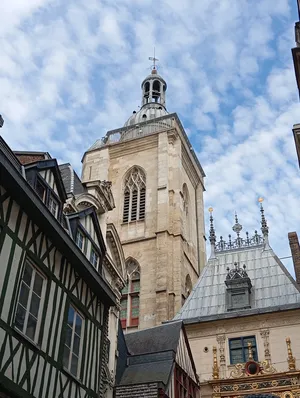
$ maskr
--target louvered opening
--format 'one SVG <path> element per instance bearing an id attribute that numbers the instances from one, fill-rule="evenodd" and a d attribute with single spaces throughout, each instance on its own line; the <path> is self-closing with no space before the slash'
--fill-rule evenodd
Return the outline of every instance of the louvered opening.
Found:
<path id="1" fill-rule="evenodd" d="M 123 222 L 128 222 L 129 220 L 129 215 L 130 199 L 130 195 L 129 191 L 126 191 L 124 194 L 124 201 L 123 218 Z"/>
<path id="2" fill-rule="evenodd" d="M 137 216 L 138 200 L 138 191 L 135 189 L 132 193 L 131 213 L 131 220 L 129 221 L 135 221 L 137 220 Z"/>
<path id="3" fill-rule="evenodd" d="M 145 218 L 145 208 L 146 192 L 145 188 L 142 188 L 140 192 L 140 198 L 139 215 L 139 219 L 142 220 Z"/>

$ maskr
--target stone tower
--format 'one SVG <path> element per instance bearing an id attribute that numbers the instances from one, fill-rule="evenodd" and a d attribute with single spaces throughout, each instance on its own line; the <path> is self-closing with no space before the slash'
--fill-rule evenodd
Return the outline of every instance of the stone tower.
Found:
<path id="1" fill-rule="evenodd" d="M 206 259 L 203 203 L 204 179 L 205 175 L 179 119 L 176 113 L 169 114 L 166 109 L 166 95 L 167 85 L 154 66 L 150 75 L 146 77 L 142 83 L 142 101 L 140 110 L 132 114 L 123 127 L 107 132 L 106 136 L 98 141 L 84 154 L 82 180 L 92 186 L 96 180 L 111 181 L 116 208 L 108 214 L 109 221 L 115 225 L 119 233 L 125 255 L 128 277 L 128 285 L 122 290 L 121 311 L 122 326 L 128 331 L 150 327 L 172 318 L 181 307 L 191 290 L 205 264 Z"/>

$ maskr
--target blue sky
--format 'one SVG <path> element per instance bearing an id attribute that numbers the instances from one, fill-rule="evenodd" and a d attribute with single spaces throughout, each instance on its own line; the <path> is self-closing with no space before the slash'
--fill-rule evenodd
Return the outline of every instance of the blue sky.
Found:
<path id="1" fill-rule="evenodd" d="M 294 45 L 294 24 L 297 18 L 296 0 L 106 0 L 1 0 L 0 46 L 1 50 L 0 75 L 0 112 L 6 120 L 1 133 L 12 148 L 28 150 L 46 150 L 62 162 L 71 162 L 79 172 L 84 151 L 109 130 L 120 127 L 140 104 L 140 83 L 149 72 L 151 65 L 148 60 L 155 44 L 161 74 L 168 83 L 167 108 L 169 112 L 178 112 L 206 174 L 205 207 L 213 206 L 217 234 L 225 236 L 230 233 L 235 210 L 245 231 L 259 228 L 258 196 L 263 196 L 266 215 L 270 229 L 270 242 L 279 257 L 290 255 L 287 233 L 299 229 L 300 221 L 299 203 L 300 177 L 292 133 L 292 125 L 300 121 L 300 109 L 290 50 Z M 288 259 L 285 263 L 291 271 L 291 263 Z"/>

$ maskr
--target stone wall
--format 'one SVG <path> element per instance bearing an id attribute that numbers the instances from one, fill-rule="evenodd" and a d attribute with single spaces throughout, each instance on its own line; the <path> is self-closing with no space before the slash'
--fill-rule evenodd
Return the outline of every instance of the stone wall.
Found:
<path id="1" fill-rule="evenodd" d="M 156 383 L 150 383 L 148 384 L 141 384 L 129 386 L 124 386 L 116 387 L 116 395 L 115 393 L 116 398 L 138 398 L 142 397 L 153 398 L 157 398 L 158 396 L 158 387 Z"/>
<path id="2" fill-rule="evenodd" d="M 197 371 L 201 382 L 212 379 L 213 352 L 212 351 L 214 345 L 218 350 L 218 363 L 220 367 L 220 377 L 229 377 L 234 366 L 230 365 L 229 344 L 228 340 L 231 338 L 251 336 L 256 336 L 258 355 L 258 360 L 270 359 L 273 365 L 277 371 L 283 372 L 288 370 L 286 338 L 290 336 L 293 354 L 295 356 L 297 368 L 300 369 L 300 310 L 292 310 L 283 312 L 257 315 L 247 317 L 207 322 L 193 325 L 185 325 Z"/>
<path id="3" fill-rule="evenodd" d="M 139 138 L 106 146 L 84 155 L 82 181 L 104 179 L 112 182 L 112 190 L 116 207 L 108 216 L 108 222 L 114 223 L 118 231 L 126 258 L 132 257 L 137 260 L 141 268 L 140 319 L 140 329 L 153 326 L 172 318 L 181 307 L 182 303 L 182 296 L 185 292 L 185 281 L 188 274 L 193 284 L 197 281 L 200 266 L 204 267 L 205 257 L 204 224 L 203 219 L 203 178 L 199 170 L 197 170 L 188 152 L 180 131 L 176 129 L 171 129 Z M 145 220 L 127 223 L 122 223 L 124 176 L 132 166 L 138 166 L 144 169 L 146 176 L 146 215 Z M 184 183 L 188 186 L 190 200 L 189 207 L 189 236 L 185 233 L 183 199 L 182 189 Z"/>

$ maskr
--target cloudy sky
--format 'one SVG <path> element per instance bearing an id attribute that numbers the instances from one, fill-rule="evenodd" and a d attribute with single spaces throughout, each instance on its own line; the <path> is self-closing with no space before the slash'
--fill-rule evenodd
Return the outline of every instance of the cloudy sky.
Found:
<path id="1" fill-rule="evenodd" d="M 12 148 L 19 150 L 46 150 L 62 162 L 71 162 L 80 172 L 82 154 L 97 139 L 105 135 L 106 131 L 120 127 L 140 104 L 140 83 L 152 68 L 147 58 L 152 55 L 154 44 L 159 61 L 160 73 L 168 82 L 167 101 L 168 112 L 178 112 L 207 176 L 205 198 L 206 208 L 213 205 L 217 235 L 227 235 L 232 230 L 234 211 L 238 212 L 240 223 L 250 232 L 259 227 L 258 197 L 263 195 L 266 214 L 270 229 L 270 243 L 280 257 L 290 255 L 287 233 L 295 230 L 300 232 L 300 176 L 292 133 L 292 125 L 300 121 L 300 109 L 290 50 L 294 45 L 294 23 L 297 19 L 296 0 L 48 0 L 2 0 L 0 7 L 0 112 L 6 120 L 1 133 Z M 282 261 L 291 269 L 291 260 Z"/>

